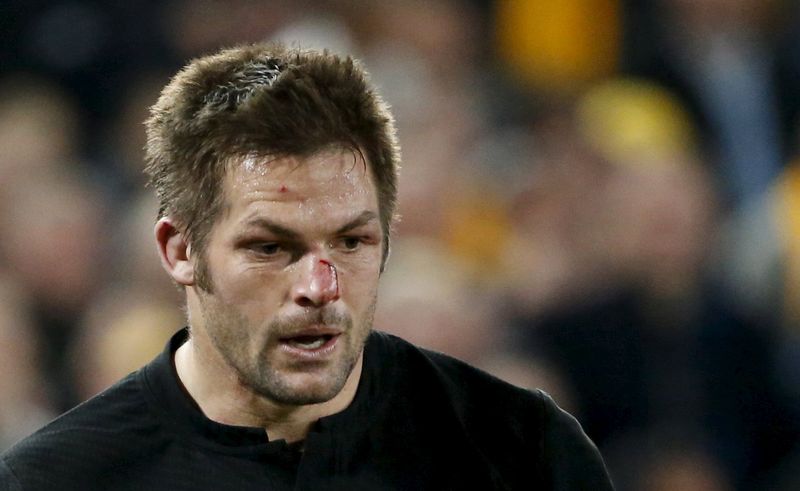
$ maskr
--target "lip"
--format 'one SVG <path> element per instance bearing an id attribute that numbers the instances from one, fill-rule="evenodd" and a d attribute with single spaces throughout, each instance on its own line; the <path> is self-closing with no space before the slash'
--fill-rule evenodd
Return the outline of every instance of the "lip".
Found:
<path id="1" fill-rule="evenodd" d="M 320 326 L 318 327 L 311 327 L 295 332 L 288 336 L 281 337 L 279 340 L 279 348 L 285 353 L 295 358 L 317 361 L 331 355 L 335 350 L 342 332 L 337 329 Z M 305 349 L 289 343 L 290 339 L 303 336 L 331 336 L 323 345 L 313 349 Z"/>
<path id="2" fill-rule="evenodd" d="M 292 338 L 303 336 L 325 336 L 323 335 L 335 336 L 340 335 L 342 331 L 336 328 L 323 325 L 312 325 L 297 331 L 295 331 L 285 336 L 280 337 L 281 341 Z"/>

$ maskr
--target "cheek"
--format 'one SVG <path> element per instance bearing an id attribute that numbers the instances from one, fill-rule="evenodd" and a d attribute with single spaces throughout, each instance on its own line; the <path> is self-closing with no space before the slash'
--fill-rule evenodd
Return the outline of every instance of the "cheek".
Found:
<path id="1" fill-rule="evenodd" d="M 219 297 L 221 301 L 238 308 L 247 315 L 249 313 L 260 315 L 266 309 L 272 308 L 274 304 L 279 303 L 287 283 L 285 271 L 275 271 L 238 261 L 228 261 L 227 263 L 210 271 L 215 295 Z"/>
<path id="2" fill-rule="evenodd" d="M 359 309 L 363 306 L 369 304 L 377 291 L 379 279 L 379 264 L 374 264 L 370 263 L 369 267 L 345 267 L 337 268 L 337 274 L 341 296 L 346 302 L 354 307 Z"/>

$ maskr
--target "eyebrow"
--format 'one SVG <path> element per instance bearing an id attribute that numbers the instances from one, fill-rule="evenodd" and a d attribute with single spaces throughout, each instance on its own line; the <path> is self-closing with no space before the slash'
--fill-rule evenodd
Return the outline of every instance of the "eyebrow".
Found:
<path id="1" fill-rule="evenodd" d="M 338 229 L 335 234 L 342 234 L 366 224 L 378 218 L 376 213 L 368 210 L 365 210 L 357 217 Z"/>
<path id="2" fill-rule="evenodd" d="M 265 229 L 276 235 L 295 240 L 301 238 L 299 233 L 265 218 L 258 217 L 247 221 L 246 224 L 247 227 L 256 227 Z M 366 224 L 378 218 L 377 213 L 367 210 L 365 210 L 355 218 L 336 230 L 335 234 L 342 234 Z"/>

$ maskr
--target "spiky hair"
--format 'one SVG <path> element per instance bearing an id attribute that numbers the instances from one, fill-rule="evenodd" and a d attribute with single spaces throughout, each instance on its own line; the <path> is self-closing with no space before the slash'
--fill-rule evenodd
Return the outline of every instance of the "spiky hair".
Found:
<path id="1" fill-rule="evenodd" d="M 222 183 L 229 164 L 239 157 L 256 155 L 268 157 L 298 156 L 306 157 L 332 146 L 349 148 L 365 158 L 376 182 L 381 222 L 385 238 L 384 260 L 388 251 L 388 240 L 396 204 L 399 152 L 393 118 L 387 106 L 370 83 L 363 67 L 351 57 L 342 57 L 329 53 L 287 47 L 275 44 L 257 44 L 236 47 L 194 60 L 179 72 L 163 90 L 147 121 L 146 171 L 160 201 L 160 215 L 174 218 L 196 251 L 203 252 L 208 234 L 221 209 L 223 201 Z"/>

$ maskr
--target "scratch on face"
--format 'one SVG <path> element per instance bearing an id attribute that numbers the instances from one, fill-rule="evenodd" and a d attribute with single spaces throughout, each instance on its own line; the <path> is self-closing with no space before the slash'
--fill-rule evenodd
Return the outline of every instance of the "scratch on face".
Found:
<path id="1" fill-rule="evenodd" d="M 320 267 L 315 269 L 315 276 L 318 282 L 320 289 L 325 292 L 328 297 L 332 300 L 338 299 L 340 294 L 338 280 L 338 274 L 335 266 L 328 261 L 321 258 L 318 263 Z"/>

